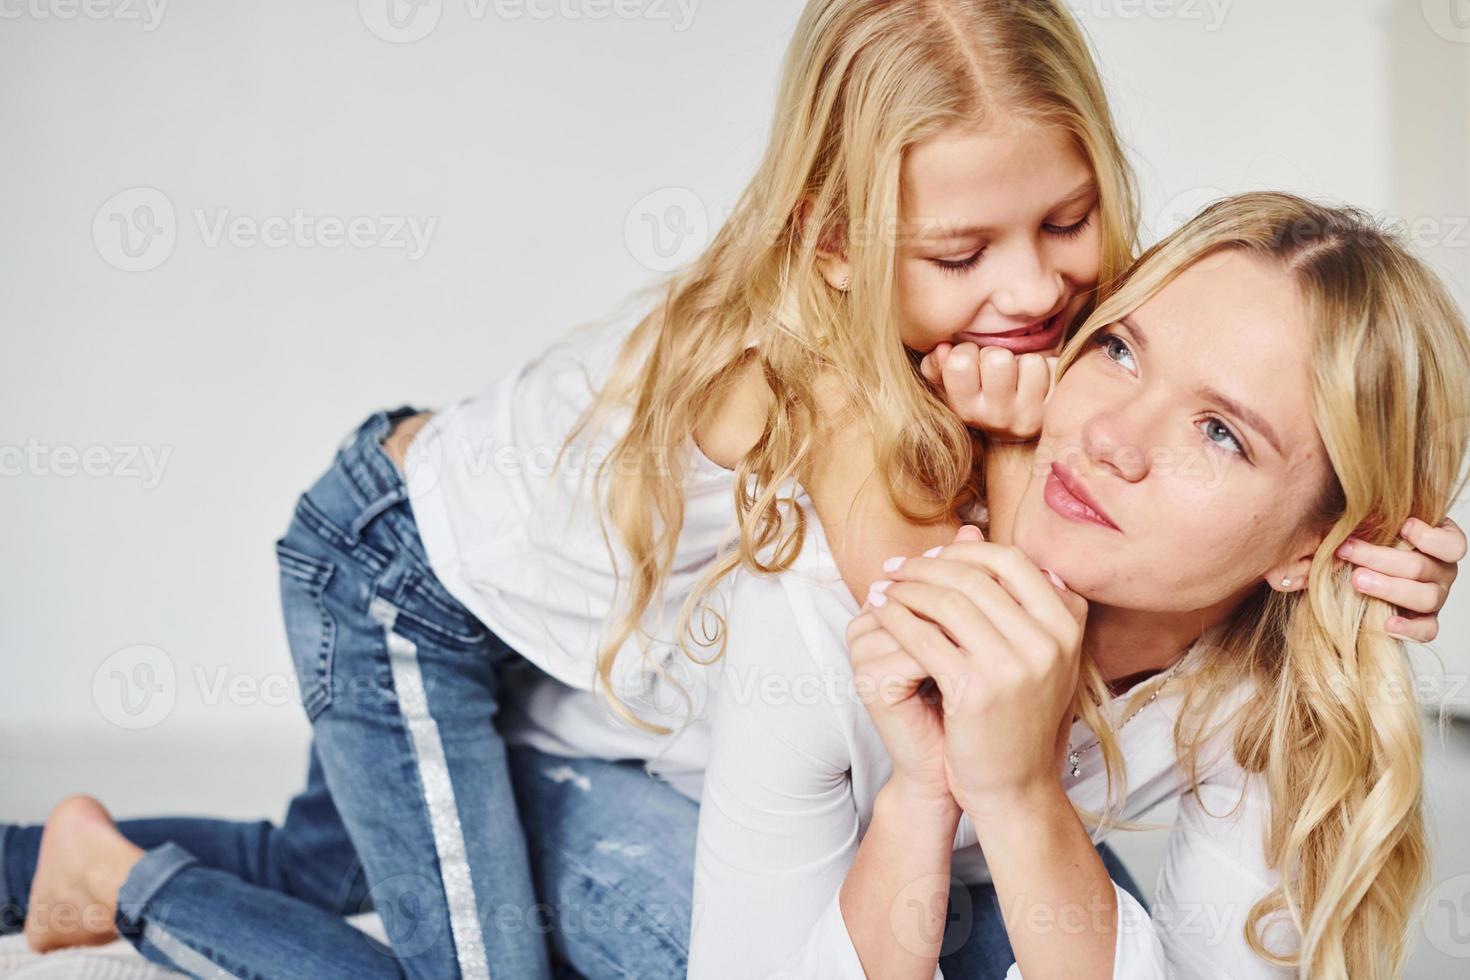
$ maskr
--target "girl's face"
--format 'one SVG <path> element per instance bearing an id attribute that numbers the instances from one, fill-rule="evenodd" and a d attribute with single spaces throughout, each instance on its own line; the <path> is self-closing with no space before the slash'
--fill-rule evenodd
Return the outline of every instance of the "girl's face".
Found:
<path id="1" fill-rule="evenodd" d="M 1013 540 L 1039 565 L 1056 571 L 1077 593 L 1108 606 L 1159 612 L 1226 611 L 1265 580 L 1277 586 L 1285 576 L 1300 583 L 1322 534 L 1306 528 L 1309 511 L 1332 475 L 1313 417 L 1310 322 L 1294 285 L 1281 268 L 1240 251 L 1224 251 L 1194 264 L 1126 318 L 1096 333 L 1085 352 L 1058 382 L 1046 409 L 1036 460 L 1017 515 Z"/>
<path id="2" fill-rule="evenodd" d="M 943 342 L 1004 346 L 1018 353 L 1057 350 L 1069 323 L 1098 281 L 1101 254 L 1096 181 L 1090 166 L 1064 129 L 1017 121 L 978 132 L 958 132 L 922 142 L 908 151 L 902 167 L 900 207 L 903 233 L 897 245 L 896 274 L 901 338 L 906 347 L 925 354 Z"/>

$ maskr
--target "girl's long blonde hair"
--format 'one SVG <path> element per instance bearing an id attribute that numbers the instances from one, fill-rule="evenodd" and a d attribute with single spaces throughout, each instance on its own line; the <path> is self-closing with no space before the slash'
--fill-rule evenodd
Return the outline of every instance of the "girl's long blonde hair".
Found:
<path id="1" fill-rule="evenodd" d="M 1263 585 L 1224 625 L 1198 670 L 1187 675 L 1175 738 L 1188 771 L 1197 776 L 1198 748 L 1228 720 L 1235 757 L 1247 772 L 1264 774 L 1271 809 L 1264 852 L 1283 882 L 1252 908 L 1245 931 L 1255 952 L 1283 966 L 1293 962 L 1268 952 L 1256 932 L 1267 914 L 1285 911 L 1303 937 L 1294 960 L 1304 977 L 1361 979 L 1400 976 L 1407 951 L 1408 924 L 1427 871 L 1420 713 L 1404 644 L 1383 630 L 1392 605 L 1357 593 L 1335 551 L 1349 537 L 1403 548 L 1397 532 L 1409 516 L 1438 523 L 1460 491 L 1470 415 L 1470 339 L 1458 308 L 1431 271 L 1360 211 L 1321 206 L 1290 195 L 1254 192 L 1217 203 L 1143 255 L 1112 296 L 1102 302 L 1061 354 L 1060 372 L 1074 364 L 1096 332 L 1131 313 L 1194 262 L 1230 248 L 1275 262 L 1293 279 L 1309 311 L 1315 337 L 1311 361 L 1315 424 L 1331 464 L 1333 479 L 1307 519 L 1326 536 L 1314 555 L 1305 592 L 1282 593 Z M 1121 751 L 1098 710 L 1111 697 L 1095 662 L 1085 657 L 1080 711 L 1099 736 L 1112 790 L 1125 784 Z M 1243 683 L 1252 696 L 1227 720 L 1218 709 Z"/>
<path id="2" fill-rule="evenodd" d="M 649 731 L 668 732 L 628 711 L 611 684 L 613 661 L 632 635 L 648 641 L 642 618 L 663 596 L 684 519 L 684 450 L 709 409 L 754 359 L 773 396 L 761 437 L 736 468 L 733 482 L 739 541 L 719 556 L 682 604 L 677 627 L 679 647 L 693 660 L 712 663 L 724 650 L 723 620 L 705 603 L 715 585 L 737 566 L 769 574 L 787 569 L 800 552 L 806 521 L 800 505 L 781 496 L 782 485 L 805 474 L 826 423 L 813 390 L 819 371 L 841 379 L 851 412 L 875 435 L 878 474 L 897 509 L 914 522 L 939 521 L 972 503 L 980 485 L 979 459 L 966 426 L 925 382 L 899 339 L 895 315 L 895 252 L 901 165 L 910 146 L 953 129 L 979 129 L 1004 117 L 1041 122 L 1066 129 L 1097 177 L 1102 245 L 1100 292 L 1129 264 L 1136 249 L 1136 204 L 1131 178 L 1087 41 L 1060 0 L 810 0 L 786 54 L 769 148 L 729 219 L 694 264 L 661 285 L 662 300 L 629 335 L 598 397 L 567 441 L 619 408 L 632 418 L 596 476 L 606 515 L 624 548 L 626 601 L 605 634 L 597 665 L 604 692 L 621 716 Z M 842 248 L 853 268 L 849 292 L 831 290 L 816 269 L 818 245 Z M 700 646 L 719 646 L 707 661 L 688 646 L 695 610 L 703 610 Z"/>

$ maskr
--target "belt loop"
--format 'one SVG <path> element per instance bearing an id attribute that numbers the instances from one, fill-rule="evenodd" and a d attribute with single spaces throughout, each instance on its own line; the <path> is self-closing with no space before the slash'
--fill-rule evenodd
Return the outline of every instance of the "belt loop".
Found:
<path id="1" fill-rule="evenodd" d="M 353 520 L 347 530 L 348 543 L 354 546 L 359 542 L 362 530 L 378 516 L 407 497 L 407 489 L 401 485 L 394 488 L 375 501 L 366 506 L 362 512 Z"/>

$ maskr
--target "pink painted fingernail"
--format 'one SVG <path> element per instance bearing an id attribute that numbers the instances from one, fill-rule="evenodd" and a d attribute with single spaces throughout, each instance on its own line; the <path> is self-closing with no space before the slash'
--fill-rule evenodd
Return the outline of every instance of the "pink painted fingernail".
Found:
<path id="1" fill-rule="evenodd" d="M 892 572 L 897 570 L 905 561 L 905 557 L 899 556 L 889 558 L 884 562 L 882 567 L 885 572 Z"/>
<path id="2" fill-rule="evenodd" d="M 937 557 L 943 549 L 943 546 L 936 546 L 921 553 L 925 557 Z"/>
<path id="3" fill-rule="evenodd" d="M 1042 569 L 1056 588 L 1063 593 L 1069 591 L 1065 583 L 1056 573 L 1049 569 Z"/>
<path id="4" fill-rule="evenodd" d="M 888 598 L 879 591 L 870 591 L 868 598 L 869 603 L 875 607 L 880 607 L 887 603 Z"/>
<path id="5" fill-rule="evenodd" d="M 1353 549 L 1354 542 L 1350 539 L 1341 544 L 1336 553 L 1340 558 L 1347 559 L 1351 556 Z"/>
<path id="6" fill-rule="evenodd" d="M 1370 588 L 1377 584 L 1377 578 L 1373 573 L 1360 570 L 1354 577 L 1355 584 L 1360 588 Z"/>
<path id="7" fill-rule="evenodd" d="M 892 583 L 891 580 L 879 580 L 870 584 L 870 595 L 877 593 L 881 593 L 887 590 Z"/>

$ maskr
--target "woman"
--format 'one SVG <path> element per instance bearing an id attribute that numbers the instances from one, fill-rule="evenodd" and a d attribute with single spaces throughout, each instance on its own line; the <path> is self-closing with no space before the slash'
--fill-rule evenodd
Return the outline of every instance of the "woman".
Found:
<path id="1" fill-rule="evenodd" d="M 1386 545 L 1413 516 L 1438 521 L 1459 489 L 1470 421 L 1470 344 L 1462 317 L 1432 273 L 1361 215 L 1277 194 L 1249 194 L 1217 204 L 1147 254 L 1068 346 L 1014 521 L 1015 548 L 965 539 L 921 557 L 894 558 L 841 639 L 817 629 L 813 611 L 848 598 L 815 560 L 808 581 L 742 579 L 731 600 L 806 619 L 808 650 L 762 650 L 759 637 L 733 638 L 718 710 L 701 825 L 691 977 L 736 976 L 721 960 L 744 935 L 766 937 L 745 951 L 737 975 L 913 976 L 998 976 L 1007 966 L 952 955 L 944 902 L 974 889 L 951 890 L 951 868 L 966 884 L 989 878 L 1015 954 L 1008 977 L 1389 977 L 1401 974 L 1412 906 L 1426 873 L 1419 710 L 1402 644 L 1383 629 L 1392 607 L 1357 593 L 1336 556 L 1346 541 Z M 1180 806 L 1152 913 L 1109 879 L 1093 838 L 1171 798 Z M 778 697 L 743 697 L 728 679 L 798 691 L 796 671 L 844 663 L 846 640 L 858 698 L 833 700 L 824 721 Z"/>

